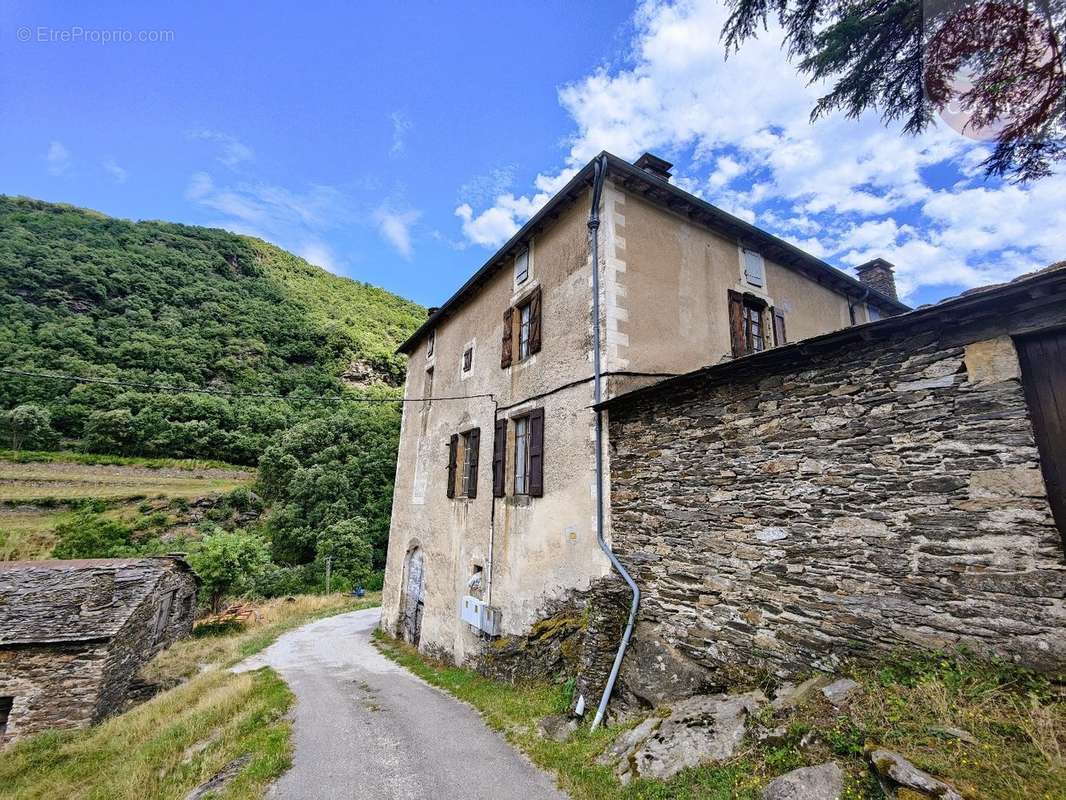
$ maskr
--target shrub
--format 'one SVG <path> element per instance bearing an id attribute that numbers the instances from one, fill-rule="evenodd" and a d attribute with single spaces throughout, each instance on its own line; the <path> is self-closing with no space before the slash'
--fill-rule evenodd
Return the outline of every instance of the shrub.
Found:
<path id="1" fill-rule="evenodd" d="M 57 541 L 53 552 L 55 557 L 61 559 L 100 558 L 110 558 L 134 555 L 136 551 L 131 539 L 132 529 L 117 521 L 107 519 L 89 509 L 83 509 L 77 513 L 73 519 L 59 524 L 56 529 Z"/>
<path id="2" fill-rule="evenodd" d="M 262 538 L 244 531 L 229 532 L 216 529 L 204 537 L 200 544 L 189 556 L 189 562 L 201 580 L 204 595 L 214 611 L 219 608 L 222 598 L 227 595 L 258 595 L 257 585 L 270 567 L 270 558 L 268 545 Z"/>
<path id="3" fill-rule="evenodd" d="M 0 415 L 4 431 L 10 444 L 10 448 L 16 452 L 25 449 L 53 449 L 58 443 L 58 434 L 52 427 L 52 419 L 49 410 L 35 404 L 27 403 L 18 406 Z"/>

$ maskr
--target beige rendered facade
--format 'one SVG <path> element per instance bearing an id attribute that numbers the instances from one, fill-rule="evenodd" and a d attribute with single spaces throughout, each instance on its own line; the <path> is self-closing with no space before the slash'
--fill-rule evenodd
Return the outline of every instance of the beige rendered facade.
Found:
<path id="1" fill-rule="evenodd" d="M 403 417 L 383 600 L 383 628 L 460 663 L 476 653 L 488 633 L 521 633 L 550 600 L 606 574 L 611 566 L 597 543 L 594 456 L 592 281 L 588 220 L 593 170 L 588 166 L 508 243 L 402 347 L 409 357 L 405 398 Z M 671 374 L 685 372 L 779 342 L 805 338 L 869 320 L 872 307 L 884 316 L 904 309 L 899 303 L 676 189 L 661 177 L 605 155 L 608 166 L 601 201 L 598 233 L 601 353 L 604 398 Z M 461 613 L 472 597 L 489 617 L 487 625 L 473 624 Z M 610 442 L 604 444 L 605 492 L 610 488 Z M 510 325 L 510 343 L 504 343 L 505 317 Z"/>

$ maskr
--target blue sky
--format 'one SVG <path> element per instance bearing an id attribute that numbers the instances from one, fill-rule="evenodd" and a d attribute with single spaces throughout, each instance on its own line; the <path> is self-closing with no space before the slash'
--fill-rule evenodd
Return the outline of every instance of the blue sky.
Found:
<path id="1" fill-rule="evenodd" d="M 975 167 L 985 148 L 942 125 L 917 140 L 903 137 L 872 119 L 806 122 L 819 87 L 809 87 L 782 58 L 774 32 L 726 60 L 717 36 L 725 13 L 720 3 L 705 0 L 664 3 L 308 3 L 184 3 L 171 8 L 101 2 L 89 5 L 2 0 L 0 12 L 0 191 L 90 207 L 112 215 L 214 225 L 262 236 L 337 272 L 383 286 L 428 305 L 441 302 L 575 170 L 602 148 L 632 159 L 648 148 L 676 162 L 677 183 L 845 268 L 877 254 L 895 262 L 908 301 L 929 302 L 976 284 L 1006 279 L 1064 256 L 1066 181 L 1060 174 L 1025 188 L 986 182 Z"/>

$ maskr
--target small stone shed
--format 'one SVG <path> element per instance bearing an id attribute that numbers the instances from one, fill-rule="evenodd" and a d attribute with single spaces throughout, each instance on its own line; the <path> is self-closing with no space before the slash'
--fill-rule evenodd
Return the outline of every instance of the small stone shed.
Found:
<path id="1" fill-rule="evenodd" d="M 0 744 L 43 729 L 85 727 L 120 709 L 138 669 L 162 649 L 191 631 L 198 580 L 184 560 L 176 556 L 149 558 L 14 562 L 0 562 Z"/>
<path id="2" fill-rule="evenodd" d="M 1008 284 L 974 291 L 937 305 L 713 366 L 605 402 L 609 418 L 613 548 L 632 572 L 643 594 L 637 639 L 708 671 L 742 665 L 783 675 L 813 669 L 833 670 L 846 658 L 866 659 L 900 649 L 968 647 L 1058 675 L 1066 670 L 1066 267 L 1064 263 Z"/>

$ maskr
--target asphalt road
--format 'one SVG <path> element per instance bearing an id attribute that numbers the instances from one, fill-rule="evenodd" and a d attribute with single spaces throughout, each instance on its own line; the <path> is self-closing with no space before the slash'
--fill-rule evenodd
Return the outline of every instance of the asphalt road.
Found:
<path id="1" fill-rule="evenodd" d="M 368 640 L 381 615 L 378 608 L 325 618 L 284 635 L 270 648 L 235 668 L 238 672 L 271 665 L 281 675 L 296 695 L 294 722 L 294 765 L 273 788 L 269 797 L 282 800 L 567 800 L 554 786 L 553 779 L 536 768 L 484 724 L 475 710 L 425 683 L 380 654 Z"/>

